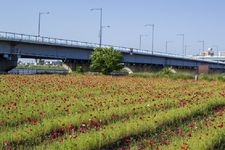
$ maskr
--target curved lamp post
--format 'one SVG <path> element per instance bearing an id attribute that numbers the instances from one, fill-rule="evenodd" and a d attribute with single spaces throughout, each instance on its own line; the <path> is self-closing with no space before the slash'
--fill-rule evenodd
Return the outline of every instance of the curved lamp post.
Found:
<path id="1" fill-rule="evenodd" d="M 146 24 L 145 27 L 152 27 L 152 53 L 153 55 L 154 47 L 154 31 L 155 25 L 153 24 Z"/>
<path id="2" fill-rule="evenodd" d="M 99 11 L 100 13 L 100 25 L 99 38 L 99 45 L 101 48 L 102 42 L 102 34 L 103 24 L 102 26 L 103 19 L 102 15 L 103 13 L 103 9 L 101 8 L 93 8 L 89 10 L 94 11 Z"/>
<path id="3" fill-rule="evenodd" d="M 51 13 L 49 12 L 39 12 L 39 16 L 38 27 L 38 36 L 40 36 L 41 28 L 41 16 L 45 14 L 47 15 Z"/>

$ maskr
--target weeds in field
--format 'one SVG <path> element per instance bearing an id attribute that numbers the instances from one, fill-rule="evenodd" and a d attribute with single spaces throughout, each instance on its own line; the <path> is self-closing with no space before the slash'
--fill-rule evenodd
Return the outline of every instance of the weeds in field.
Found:
<path id="1" fill-rule="evenodd" d="M 189 75 L 182 75 L 173 73 L 166 76 L 161 74 L 148 74 L 132 75 L 141 77 L 122 77 L 79 75 L 74 74 L 65 76 L 61 75 L 52 75 L 16 76 L 12 75 L 0 76 L 0 141 L 2 149 L 102 149 L 119 148 L 124 149 L 131 148 L 138 149 L 150 148 L 171 149 L 187 148 L 197 149 L 224 148 L 224 111 L 223 107 L 219 107 L 225 105 L 225 86 L 222 77 L 218 77 L 209 82 L 206 78 L 197 82 L 192 79 Z M 198 148 L 195 142 L 197 138 L 201 138 Z M 173 132 L 180 135 L 178 136 L 173 136 Z M 209 136 L 205 138 L 205 131 Z M 196 116 L 202 116 L 197 120 Z M 198 130 L 194 130 L 197 126 Z"/>

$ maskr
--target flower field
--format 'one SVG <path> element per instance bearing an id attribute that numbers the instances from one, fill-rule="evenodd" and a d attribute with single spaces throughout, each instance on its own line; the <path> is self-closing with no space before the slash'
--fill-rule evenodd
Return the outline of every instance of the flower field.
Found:
<path id="1" fill-rule="evenodd" d="M 113 149 L 126 150 L 131 149 L 140 150 L 145 149 L 186 150 L 203 150 L 214 149 L 225 150 L 225 86 L 224 82 L 214 81 L 175 80 L 167 78 L 116 77 L 106 76 L 74 75 L 5 75 L 0 77 L 0 146 L 3 150 L 24 149 L 70 149 L 77 150 L 100 149 L 104 150 Z"/>

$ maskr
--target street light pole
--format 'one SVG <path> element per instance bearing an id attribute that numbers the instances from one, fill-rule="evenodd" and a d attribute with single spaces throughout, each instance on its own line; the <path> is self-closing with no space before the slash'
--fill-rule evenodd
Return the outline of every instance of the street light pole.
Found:
<path id="1" fill-rule="evenodd" d="M 100 38 L 99 41 L 100 39 L 99 44 L 100 48 L 102 44 L 102 34 L 103 24 L 102 26 L 103 22 L 103 9 L 101 8 L 94 8 L 90 10 L 92 11 L 97 10 L 95 11 L 100 11 L 100 25 L 99 38 Z"/>
<path id="2" fill-rule="evenodd" d="M 185 49 L 185 41 L 184 34 L 177 34 L 177 36 L 182 36 L 182 45 L 183 57 L 185 54 L 184 55 L 185 51 L 184 53 Z"/>
<path id="3" fill-rule="evenodd" d="M 47 15 L 51 13 L 49 12 L 39 12 L 39 16 L 38 27 L 38 36 L 40 36 L 41 28 L 41 15 L 46 14 Z"/>
<path id="4" fill-rule="evenodd" d="M 39 15 L 38 28 L 38 36 L 40 36 L 40 32 L 41 24 L 40 26 L 41 22 L 41 13 L 39 11 Z"/>
<path id="5" fill-rule="evenodd" d="M 204 52 L 205 46 L 205 41 L 203 40 L 201 41 L 197 41 L 200 43 L 202 43 L 202 52 Z M 201 56 L 201 51 L 200 54 Z"/>
<path id="6" fill-rule="evenodd" d="M 205 41 L 203 40 L 198 42 L 201 43 L 202 43 L 202 52 L 204 52 L 205 48 Z"/>
<path id="7" fill-rule="evenodd" d="M 141 50 L 142 39 L 142 35 L 140 35 L 139 40 L 139 50 Z"/>
<path id="8" fill-rule="evenodd" d="M 165 51 L 167 54 L 168 50 L 168 43 L 172 42 L 171 41 L 167 41 L 166 39 L 166 46 Z"/>
<path id="9" fill-rule="evenodd" d="M 139 50 L 141 50 L 142 46 L 142 37 L 148 36 L 145 34 L 140 34 L 139 39 Z"/>
<path id="10" fill-rule="evenodd" d="M 185 49 L 184 53 L 186 57 L 187 53 L 187 48 L 190 47 L 188 48 L 192 47 L 189 45 L 185 45 Z"/>
<path id="11" fill-rule="evenodd" d="M 144 26 L 148 27 L 148 26 L 152 27 L 152 55 L 154 51 L 154 31 L 155 25 L 153 24 L 147 24 Z"/>

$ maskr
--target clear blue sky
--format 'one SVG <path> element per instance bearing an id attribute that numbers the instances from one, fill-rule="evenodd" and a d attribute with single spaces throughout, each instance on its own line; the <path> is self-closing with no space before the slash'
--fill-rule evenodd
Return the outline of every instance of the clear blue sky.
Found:
<path id="1" fill-rule="evenodd" d="M 197 41 L 201 40 L 205 40 L 205 47 L 207 48 L 217 44 L 220 50 L 225 50 L 225 21 L 224 17 L 225 11 L 225 0 L 1 0 L 0 11 L 0 30 L 14 32 L 32 34 L 37 34 L 38 14 L 39 11 L 50 11 L 51 15 L 43 16 L 42 21 L 42 35 L 47 36 L 78 40 L 92 42 L 98 42 L 99 26 L 99 12 L 90 12 L 90 8 L 95 8 L 102 7 L 103 11 L 104 25 L 110 25 L 111 29 L 105 29 L 103 36 L 103 43 L 131 47 L 138 47 L 139 39 L 139 34 L 151 34 L 151 28 L 144 27 L 144 24 L 151 23 L 155 23 L 155 49 L 158 51 L 165 51 L 165 40 L 173 41 L 168 46 L 169 52 L 181 54 L 182 42 L 181 37 L 175 35 L 181 33 L 185 33 L 185 44 L 190 46 L 187 49 L 189 54 L 197 53 L 202 47 Z M 142 47 L 146 49 L 151 49 L 151 36 L 144 38 Z"/>

